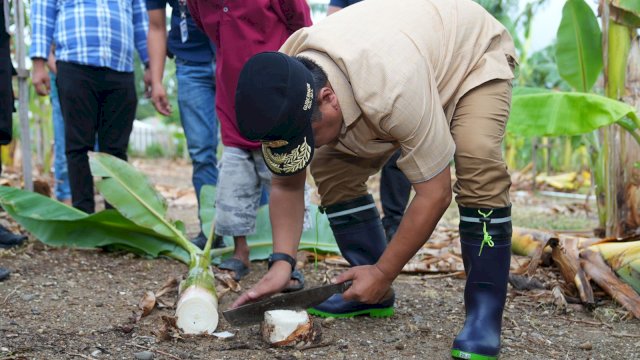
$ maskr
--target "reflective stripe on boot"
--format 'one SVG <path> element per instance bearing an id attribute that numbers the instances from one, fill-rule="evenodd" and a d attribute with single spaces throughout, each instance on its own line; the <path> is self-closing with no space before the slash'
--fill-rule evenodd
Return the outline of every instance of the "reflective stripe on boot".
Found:
<path id="1" fill-rule="evenodd" d="M 353 266 L 375 264 L 384 251 L 387 244 L 380 217 L 372 196 L 366 195 L 352 200 L 329 206 L 325 210 L 337 243 L 344 258 Z M 378 304 L 366 304 L 354 301 L 345 301 L 340 294 L 336 294 L 317 306 L 307 309 L 310 314 L 322 317 L 346 318 L 361 315 L 367 315 L 373 317 L 388 317 L 394 314 L 395 294 Z"/>
<path id="2" fill-rule="evenodd" d="M 475 209 L 460 207 L 460 236 L 462 253 L 467 280 L 465 288 L 464 297 L 466 316 L 464 326 L 454 341 L 451 354 L 454 358 L 478 360 L 497 359 L 500 348 L 500 342 L 502 315 L 506 298 L 508 277 L 511 254 L 511 238 L 512 230 L 510 214 L 510 207 L 497 209 Z"/>

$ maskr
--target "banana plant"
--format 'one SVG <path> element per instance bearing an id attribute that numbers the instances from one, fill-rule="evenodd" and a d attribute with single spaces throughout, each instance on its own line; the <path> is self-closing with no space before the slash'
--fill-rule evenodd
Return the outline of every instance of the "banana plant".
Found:
<path id="1" fill-rule="evenodd" d="M 596 189 L 600 227 L 604 229 L 613 211 L 607 204 L 611 196 L 607 194 L 609 176 L 608 165 L 610 160 L 606 157 L 611 142 L 601 141 L 608 138 L 597 135 L 596 129 L 607 129 L 611 124 L 616 124 L 629 133 L 636 141 L 640 143 L 639 125 L 638 118 L 634 108 L 616 100 L 589 93 L 602 72 L 603 60 L 601 41 L 602 35 L 596 16 L 584 0 L 567 0 L 563 9 L 563 16 L 557 33 L 556 56 L 558 70 L 563 79 L 576 91 L 572 92 L 550 92 L 540 89 L 522 89 L 514 91 L 512 115 L 509 121 L 508 130 L 519 135 L 540 136 L 544 135 L 553 136 L 585 134 L 585 138 L 591 149 L 591 168 Z M 634 13 L 621 9 L 631 3 L 640 6 L 638 0 L 607 0 L 611 6 L 612 12 L 627 19 Z M 626 63 L 626 54 L 623 50 L 621 56 L 623 63 L 618 59 L 615 63 L 618 68 Z M 624 82 L 624 76 L 616 74 L 617 83 Z"/>
<path id="2" fill-rule="evenodd" d="M 126 250 L 140 255 L 154 257 L 165 256 L 184 262 L 189 268 L 186 278 L 180 285 L 180 296 L 176 309 L 177 325 L 186 333 L 212 333 L 217 326 L 218 318 L 214 278 L 210 268 L 211 259 L 231 255 L 233 248 L 211 249 L 215 211 L 215 187 L 203 186 L 201 193 L 201 217 L 204 233 L 209 235 L 204 251 L 198 248 L 187 239 L 183 223 L 167 218 L 167 202 L 153 187 L 146 177 L 126 162 L 107 154 L 93 153 L 89 155 L 93 175 L 101 178 L 96 184 L 99 191 L 114 208 L 90 215 L 39 194 L 8 187 L 0 187 L 0 204 L 10 216 L 42 242 L 49 245 L 82 248 L 105 248 Z M 300 249 L 338 253 L 338 249 L 326 218 L 318 215 L 317 206 L 310 209 L 316 216 L 315 227 L 303 233 Z M 251 251 L 251 259 L 265 259 L 272 251 L 268 211 L 265 207 L 258 212 L 258 233 L 247 238 Z"/>

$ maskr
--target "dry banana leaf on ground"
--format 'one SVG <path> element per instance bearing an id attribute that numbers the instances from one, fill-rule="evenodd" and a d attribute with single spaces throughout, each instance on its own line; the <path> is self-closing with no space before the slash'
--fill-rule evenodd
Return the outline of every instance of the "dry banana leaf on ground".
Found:
<path id="1" fill-rule="evenodd" d="M 402 272 L 407 273 L 454 273 L 464 271 L 464 267 L 461 254 L 458 230 L 441 226 L 436 229 L 429 240 L 425 244 L 409 262 L 403 267 Z"/>
<path id="2" fill-rule="evenodd" d="M 581 252 L 581 264 L 587 275 L 597 284 L 602 288 L 620 304 L 626 309 L 630 311 L 636 318 L 640 319 L 640 295 L 629 285 L 620 280 L 606 263 L 598 252 L 590 249 L 586 249 Z"/>
<path id="3" fill-rule="evenodd" d="M 549 239 L 556 236 L 556 235 L 550 232 L 535 230 L 526 228 L 514 227 L 512 237 L 512 253 L 519 255 L 532 257 L 546 245 Z"/>
<path id="4" fill-rule="evenodd" d="M 611 268 L 623 281 L 629 285 L 640 295 L 640 239 L 633 241 L 604 241 L 591 246 L 589 249 L 599 252 L 602 257 Z"/>
<path id="5" fill-rule="evenodd" d="M 568 287 L 567 291 L 569 295 L 575 297 L 579 296 L 582 302 L 587 308 L 591 309 L 595 307 L 595 302 L 592 288 L 580 264 L 578 247 L 579 239 L 574 237 L 565 237 L 561 243 L 560 239 L 552 238 L 548 241 L 552 249 L 552 258 L 558 266 L 563 277 Z"/>

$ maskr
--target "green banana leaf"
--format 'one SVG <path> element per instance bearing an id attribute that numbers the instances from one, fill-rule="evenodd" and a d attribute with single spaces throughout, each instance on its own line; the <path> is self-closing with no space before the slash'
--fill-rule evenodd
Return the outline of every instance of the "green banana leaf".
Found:
<path id="1" fill-rule="evenodd" d="M 591 8 L 582 0 L 567 0 L 563 8 L 563 13 L 560 25 L 557 32 L 556 55 L 556 60 L 559 72 L 563 79 L 569 83 L 574 89 L 584 92 L 590 91 L 597 79 L 603 67 L 601 38 L 602 34 L 596 17 Z"/>
<path id="2" fill-rule="evenodd" d="M 615 7 L 631 12 L 637 15 L 640 15 L 640 1 L 636 0 L 609 0 L 610 4 Z"/>
<path id="3" fill-rule="evenodd" d="M 108 154 L 102 153 L 90 153 L 89 160 L 92 174 L 103 179 L 96 182 L 96 186 L 105 199 L 125 217 L 140 226 L 152 229 L 159 234 L 169 238 L 180 238 L 185 241 L 183 233 L 166 219 L 167 204 L 164 199 L 153 187 L 145 175 L 141 173 L 127 162 Z"/>
<path id="4" fill-rule="evenodd" d="M 640 127 L 640 122 L 634 108 L 630 105 L 595 94 L 572 92 L 549 92 L 551 91 L 518 95 L 514 91 L 511 113 L 506 130 L 516 135 L 527 136 L 568 136 L 584 134 L 604 126 L 623 121 L 628 117 L 636 127 Z"/>
<path id="5" fill-rule="evenodd" d="M 640 1 L 636 0 L 609 0 L 610 8 L 610 17 L 616 22 L 623 25 L 631 27 L 636 28 L 640 27 Z"/>
<path id="6" fill-rule="evenodd" d="M 326 216 L 320 213 L 317 206 L 311 204 L 310 208 L 313 224 L 312 228 L 303 232 L 299 246 L 299 250 L 317 251 L 323 253 L 340 253 Z M 256 223 L 256 233 L 247 236 L 247 242 L 250 248 L 250 260 L 264 260 L 273 252 L 272 247 L 272 236 L 269 212 L 268 206 L 264 205 L 258 209 Z M 215 187 L 209 185 L 205 185 L 201 188 L 200 201 L 200 216 L 202 223 L 202 230 L 206 235 L 210 231 L 215 215 Z M 216 263 L 233 254 L 233 237 L 225 237 L 226 248 L 212 250 L 213 256 L 222 256 L 213 260 Z"/>
<path id="7" fill-rule="evenodd" d="M 1 186 L 0 191 L 0 204 L 10 216 L 42 242 L 48 245 L 58 247 L 63 246 L 83 249 L 106 247 L 125 249 L 141 255 L 156 257 L 163 255 L 169 256 L 188 264 L 189 254 L 182 248 L 171 242 L 149 229 L 139 226 L 128 220 L 115 210 L 108 210 L 91 215 L 39 194 L 18 189 Z"/>
<path id="8" fill-rule="evenodd" d="M 200 198 L 199 202 L 200 206 L 199 213 L 201 224 L 201 229 L 203 233 L 207 236 L 210 234 L 214 219 L 215 219 L 215 207 L 216 191 L 216 187 L 211 185 L 202 185 L 200 192 Z"/>
<path id="9" fill-rule="evenodd" d="M 640 16 L 628 11 L 619 8 L 611 7 L 610 10 L 610 18 L 617 23 L 621 25 L 627 26 L 632 28 L 636 28 L 640 27 Z"/>

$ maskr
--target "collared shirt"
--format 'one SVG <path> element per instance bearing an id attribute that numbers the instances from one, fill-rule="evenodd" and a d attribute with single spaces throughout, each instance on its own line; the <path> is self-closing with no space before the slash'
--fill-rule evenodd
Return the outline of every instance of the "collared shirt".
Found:
<path id="1" fill-rule="evenodd" d="M 235 111 L 235 92 L 240 72 L 244 64 L 251 56 L 264 51 L 276 51 L 292 33 L 304 26 L 311 25 L 310 9 L 305 0 L 262 0 L 240 1 L 216 0 L 188 0 L 188 4 L 190 12 L 197 25 L 202 29 L 216 45 L 216 110 L 220 120 L 222 141 L 224 145 L 251 150 L 260 149 L 260 143 L 250 141 L 241 136 L 237 126 Z"/>
<path id="2" fill-rule="evenodd" d="M 516 57 L 513 42 L 505 28 L 479 5 L 469 0 L 403 0 L 400 7 L 397 2 L 385 0 L 367 0 L 356 6 L 348 7 L 312 26 L 301 30 L 292 35 L 280 50 L 286 54 L 305 56 L 315 61 L 324 69 L 339 101 L 344 120 L 343 129 L 335 148 L 342 152 L 365 158 L 375 158 L 389 155 L 400 146 L 402 154 L 397 164 L 413 184 L 428 180 L 445 168 L 453 158 L 455 146 L 449 127 L 457 101 L 471 89 L 493 79 L 513 79 L 510 63 Z M 383 26 L 371 19 L 385 19 Z"/>
<path id="3" fill-rule="evenodd" d="M 195 24 L 187 8 L 186 0 L 146 0 L 147 11 L 160 9 L 164 11 L 168 2 L 172 9 L 170 27 L 167 39 L 167 46 L 170 53 L 181 59 L 192 62 L 203 63 L 209 63 L 214 60 L 215 52 L 215 47 L 206 35 Z M 187 28 L 187 39 L 183 43 L 182 38 L 180 25 L 181 19 L 180 1 L 184 1 L 185 17 Z"/>
<path id="4" fill-rule="evenodd" d="M 135 46 L 142 62 L 148 63 L 147 45 L 148 17 L 144 0 L 33 0 L 31 10 L 32 32 L 31 58 L 47 58 L 52 40 L 55 42 L 55 53 L 57 60 L 98 67 L 106 67 L 116 71 L 132 72 L 134 63 L 133 50 Z"/>

